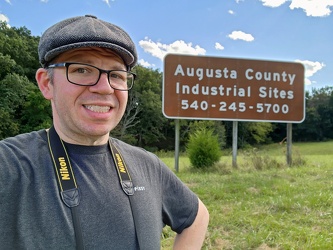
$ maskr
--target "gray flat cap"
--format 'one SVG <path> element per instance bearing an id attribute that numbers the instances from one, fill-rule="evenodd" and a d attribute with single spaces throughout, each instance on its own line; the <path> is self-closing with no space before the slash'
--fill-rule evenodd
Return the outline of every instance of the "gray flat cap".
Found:
<path id="1" fill-rule="evenodd" d="M 137 54 L 135 46 L 129 35 L 121 28 L 115 25 L 96 18 L 95 16 L 87 15 L 86 16 L 74 17 L 61 21 L 47 29 L 43 34 L 40 40 L 38 50 L 40 63 L 44 66 L 57 56 L 66 51 L 73 49 L 84 47 L 101 47 L 111 49 L 122 58 L 129 69 L 133 68 L 137 62 Z"/>

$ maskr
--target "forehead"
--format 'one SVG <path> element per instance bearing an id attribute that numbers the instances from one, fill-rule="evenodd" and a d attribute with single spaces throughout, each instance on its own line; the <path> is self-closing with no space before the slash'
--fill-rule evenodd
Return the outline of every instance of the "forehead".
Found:
<path id="1" fill-rule="evenodd" d="M 58 61 L 65 60 L 72 60 L 76 61 L 78 60 L 84 62 L 86 61 L 84 60 L 91 60 L 95 58 L 102 58 L 108 60 L 113 60 L 121 64 L 125 67 L 126 67 L 124 61 L 117 53 L 112 50 L 106 48 L 92 47 L 83 47 L 85 48 L 80 48 L 67 51 L 59 55 L 56 60 Z"/>

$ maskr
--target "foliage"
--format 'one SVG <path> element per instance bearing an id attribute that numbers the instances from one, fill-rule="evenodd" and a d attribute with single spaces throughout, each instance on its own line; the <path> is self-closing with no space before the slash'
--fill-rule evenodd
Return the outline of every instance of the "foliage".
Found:
<path id="1" fill-rule="evenodd" d="M 0 117 L 1 121 L 0 126 L 0 139 L 3 139 L 8 137 L 13 136 L 19 133 L 19 124 L 12 119 L 11 115 L 2 108 L 0 106 Z"/>
<path id="2" fill-rule="evenodd" d="M 16 66 L 16 62 L 8 55 L 3 55 L 0 51 L 0 79 L 2 79 L 8 74 L 13 72 Z"/>
<path id="3" fill-rule="evenodd" d="M 323 141 L 333 139 L 333 87 L 324 87 L 319 89 L 314 89 L 310 92 L 306 92 L 306 115 L 305 120 L 301 123 L 293 125 L 293 141 Z M 279 140 L 280 142 L 286 135 L 285 124 L 277 124 L 271 135 L 275 141 Z"/>
<path id="4" fill-rule="evenodd" d="M 238 143 L 237 143 L 239 148 L 246 148 L 250 145 L 255 145 L 265 143 L 269 143 L 271 140 L 269 135 L 273 131 L 273 127 L 272 123 L 264 122 L 238 122 Z M 233 127 L 232 122 L 226 122 L 227 138 L 227 143 L 228 145 L 232 145 L 232 134 L 233 136 L 232 127 Z"/>
<path id="5" fill-rule="evenodd" d="M 43 97 L 38 88 L 32 85 L 31 90 L 27 96 L 24 104 L 22 107 L 20 114 L 21 132 L 28 132 L 45 128 L 49 128 L 52 124 L 52 114 L 51 109 L 50 102 Z"/>
<path id="6" fill-rule="evenodd" d="M 0 127 L 0 137 L 1 139 L 21 133 L 36 130 L 50 126 L 51 122 L 51 110 L 49 102 L 44 99 L 34 83 L 35 70 L 39 67 L 37 52 L 39 37 L 31 36 L 30 31 L 25 28 L 10 28 L 4 23 L 0 22 L 0 86 L 1 90 L 0 95 L 0 116 L 2 121 Z"/>
<path id="7" fill-rule="evenodd" d="M 313 88 L 312 95 L 308 97 L 307 102 L 307 109 L 311 115 L 302 125 L 312 129 L 312 131 L 318 131 L 312 136 L 316 137 L 312 139 L 321 141 L 333 138 L 333 87 L 326 87 L 317 90 Z"/>
<path id="8" fill-rule="evenodd" d="M 156 146 L 160 140 L 165 140 L 165 130 L 167 130 L 168 124 L 168 120 L 161 114 L 162 107 L 161 92 L 162 78 L 162 74 L 157 70 L 148 69 L 141 66 L 136 66 L 134 70 L 138 77 L 137 78 L 133 89 L 131 95 L 135 95 L 135 98 L 130 99 L 128 105 L 131 106 L 131 102 L 135 102 L 136 106 L 140 111 L 137 115 L 137 121 L 139 121 L 136 125 L 128 129 L 127 131 L 135 136 L 137 145 L 149 147 Z M 164 149 L 163 148 L 156 147 L 156 149 Z"/>
<path id="9" fill-rule="evenodd" d="M 134 135 L 126 132 L 131 128 L 139 125 L 140 121 L 138 117 L 138 116 L 141 111 L 141 110 L 138 104 L 138 99 L 136 93 L 133 91 L 129 91 L 128 97 L 128 101 L 124 115 L 122 119 L 116 128 L 111 132 L 112 136 L 116 137 L 131 144 L 135 144 L 136 143 L 136 139 Z"/>
<path id="10" fill-rule="evenodd" d="M 39 37 L 32 36 L 30 31 L 24 27 L 18 28 L 12 27 L 8 27 L 5 22 L 0 22 L 0 52 L 7 57 L 9 56 L 16 63 L 16 67 L 12 68 L 12 72 L 22 75 L 26 76 L 30 81 L 34 81 L 35 71 L 39 66 L 38 56 L 37 52 Z M 2 68 L 0 70 L 2 73 Z"/>
<path id="11" fill-rule="evenodd" d="M 221 149 L 226 146 L 226 132 L 224 124 L 220 121 L 206 120 L 202 120 L 204 121 L 193 121 L 188 124 L 189 129 L 188 132 L 190 134 L 194 133 L 199 130 L 204 129 L 212 130 L 215 135 L 217 136 L 219 144 Z"/>
<path id="12" fill-rule="evenodd" d="M 0 138 L 2 139 L 11 136 L 13 136 L 20 132 L 20 122 L 17 116 L 16 116 L 18 112 L 24 103 L 24 99 L 28 93 L 27 85 L 29 84 L 28 78 L 20 76 L 14 73 L 15 74 L 7 74 L 5 78 L 0 81 L 0 90 L 1 88 L 0 97 L 0 105 L 1 121 L 2 119 L 0 130 Z"/>
<path id="13" fill-rule="evenodd" d="M 191 163 L 195 168 L 204 168 L 212 166 L 214 163 L 218 162 L 221 156 L 220 146 L 218 142 L 218 136 L 214 135 L 212 130 L 204 128 L 200 128 L 190 135 L 189 141 L 187 147 L 187 153 Z"/>
<path id="14" fill-rule="evenodd" d="M 253 145 L 267 142 L 267 138 L 269 134 L 272 130 L 272 124 L 267 122 L 245 122 L 247 123 L 242 123 L 242 126 L 240 130 L 241 137 L 240 135 L 241 140 Z M 243 133 L 242 129 L 246 130 Z"/>
<path id="15" fill-rule="evenodd" d="M 5 78 L 0 81 L 0 86 L 1 90 L 0 95 L 0 101 L 1 99 L 0 107 L 12 114 L 14 114 L 16 110 L 16 108 L 21 106 L 24 102 L 24 99 L 27 94 L 27 86 L 29 83 L 28 79 L 26 77 L 15 74 L 7 74 Z M 16 91 L 19 90 L 21 91 Z"/>

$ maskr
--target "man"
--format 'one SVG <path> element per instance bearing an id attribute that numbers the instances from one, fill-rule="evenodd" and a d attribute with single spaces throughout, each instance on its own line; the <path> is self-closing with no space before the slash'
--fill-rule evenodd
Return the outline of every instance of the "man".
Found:
<path id="1" fill-rule="evenodd" d="M 53 128 L 33 132 L 0 141 L 0 246 L 4 249 L 160 249 L 161 229 L 168 224 L 177 234 L 174 244 L 174 249 L 200 249 L 203 243 L 208 224 L 209 214 L 203 203 L 154 155 L 142 149 L 127 144 L 109 136 L 109 132 L 119 123 L 125 111 L 128 95 L 134 81 L 135 75 L 129 71 L 136 65 L 137 55 L 134 43 L 125 31 L 114 25 L 88 15 L 64 20 L 52 26 L 42 35 L 39 46 L 39 58 L 43 67 L 37 70 L 36 79 L 43 96 L 52 102 Z"/>

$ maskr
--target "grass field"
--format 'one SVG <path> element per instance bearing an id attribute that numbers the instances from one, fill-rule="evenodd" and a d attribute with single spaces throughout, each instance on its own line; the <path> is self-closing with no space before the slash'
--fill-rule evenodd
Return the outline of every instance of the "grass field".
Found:
<path id="1" fill-rule="evenodd" d="M 177 174 L 200 198 L 206 205 L 210 213 L 210 223 L 203 249 L 256 249 L 260 250 L 277 249 L 333 249 L 333 142 L 323 142 L 319 143 L 297 143 L 292 146 L 294 166 L 288 167 L 286 163 L 285 145 L 274 144 L 243 152 L 238 152 L 237 162 L 239 167 L 233 170 L 231 154 L 227 152 L 216 166 L 204 171 L 191 169 L 189 160 L 185 157 L 180 158 L 179 170 Z M 172 249 L 174 233 L 167 227 L 163 232 L 162 249 Z M 164 156 L 160 158 L 174 171 L 174 158 Z"/>

